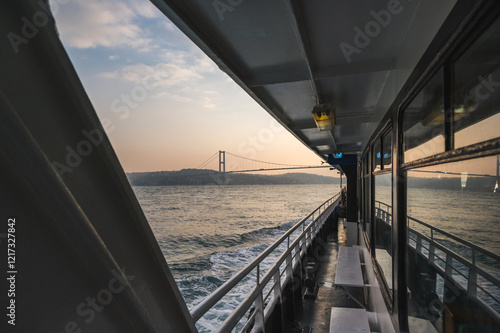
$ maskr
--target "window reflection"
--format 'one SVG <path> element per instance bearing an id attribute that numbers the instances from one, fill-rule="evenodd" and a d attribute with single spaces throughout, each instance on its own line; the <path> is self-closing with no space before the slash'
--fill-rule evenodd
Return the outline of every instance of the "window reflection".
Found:
<path id="1" fill-rule="evenodd" d="M 410 320 L 410 326 L 420 324 L 433 326 L 427 331 L 450 332 L 493 332 L 499 325 L 497 318 L 500 311 L 500 224 L 500 194 L 494 192 L 498 181 L 497 169 L 498 157 L 493 156 L 484 158 L 453 163 L 413 170 L 408 172 L 407 194 L 408 235 L 407 268 L 408 288 L 411 294 L 408 300 Z"/>
<path id="2" fill-rule="evenodd" d="M 455 89 L 454 94 L 455 148 L 457 148 L 495 138 L 499 136 L 498 124 L 500 123 L 500 50 L 498 44 L 498 36 L 500 32 L 500 18 L 454 63 Z"/>
<path id="3" fill-rule="evenodd" d="M 444 106 L 443 69 L 440 69 L 427 84 L 406 108 L 404 112 L 404 161 L 407 162 L 439 153 L 444 152 L 445 148 L 444 131 Z"/>
<path id="4" fill-rule="evenodd" d="M 391 184 L 392 174 L 375 175 L 375 255 L 377 262 L 382 270 L 390 292 L 393 287 L 392 280 L 392 195 Z"/>

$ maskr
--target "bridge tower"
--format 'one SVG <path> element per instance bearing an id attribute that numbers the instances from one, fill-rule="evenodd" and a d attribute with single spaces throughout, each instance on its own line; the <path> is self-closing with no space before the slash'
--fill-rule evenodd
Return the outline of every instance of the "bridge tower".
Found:
<path id="1" fill-rule="evenodd" d="M 219 172 L 225 173 L 225 151 L 219 151 Z"/>

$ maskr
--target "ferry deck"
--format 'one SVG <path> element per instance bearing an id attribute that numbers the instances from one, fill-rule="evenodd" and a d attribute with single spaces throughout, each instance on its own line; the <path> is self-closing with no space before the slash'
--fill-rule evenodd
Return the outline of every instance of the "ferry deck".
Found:
<path id="1" fill-rule="evenodd" d="M 2 318 L 1 332 L 198 332 L 196 322 L 207 313 L 244 277 L 256 270 L 257 284 L 228 318 L 221 318 L 218 332 L 340 332 L 361 331 L 384 332 L 498 332 L 500 328 L 500 270 L 498 198 L 493 192 L 499 181 L 498 171 L 500 108 L 500 2 L 492 0 L 375 0 L 346 1 L 334 0 L 155 0 L 151 1 L 231 78 L 290 133 L 347 177 L 346 228 L 333 233 L 332 214 L 340 198 L 334 194 L 194 309 L 188 309 L 104 129 L 59 38 L 48 1 L 7 0 L 0 3 L 0 128 L 0 154 L 2 235 L 14 234 L 30 247 L 18 247 L 16 264 L 9 269 L 2 258 L 2 274 L 15 277 L 16 297 L 4 297 L 8 279 L 2 278 L 1 309 L 14 308 L 8 315 L 18 319 L 16 327 Z M 60 161 L 67 159 L 65 145 L 73 146 L 85 139 L 97 141 L 90 154 L 62 177 Z M 98 291 L 97 297 L 114 296 L 104 310 L 82 323 L 82 309 L 75 306 Z M 261 267 L 261 261 L 278 248 L 283 252 L 269 269 Z M 464 215 L 454 215 L 467 197 L 475 200 Z M 32 21 L 41 26 L 33 30 L 25 26 Z M 436 204 L 431 217 L 425 205 Z M 13 243 L 4 236 L 1 244 Z"/>

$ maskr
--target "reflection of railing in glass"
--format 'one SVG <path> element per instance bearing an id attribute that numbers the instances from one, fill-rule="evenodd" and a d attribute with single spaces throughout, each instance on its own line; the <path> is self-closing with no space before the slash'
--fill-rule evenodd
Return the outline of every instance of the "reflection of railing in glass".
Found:
<path id="1" fill-rule="evenodd" d="M 445 277 L 453 281 L 467 296 L 476 300 L 494 317 L 500 318 L 500 256 L 452 234 L 414 218 L 407 216 L 408 236 L 408 245 L 420 255 L 436 270 L 441 277 Z M 389 206 L 381 202 L 376 202 L 376 216 L 382 219 L 388 224 L 392 223 L 392 214 Z M 440 299 L 443 300 L 443 290 L 433 290 L 436 294 L 440 295 Z M 439 288 L 439 284 L 435 285 Z"/>
<path id="2" fill-rule="evenodd" d="M 375 209 L 375 252 L 375 256 L 378 264 L 381 269 L 390 292 L 393 288 L 392 251 L 392 243 L 391 239 L 392 235 L 392 206 L 380 201 L 375 201 L 376 206 Z"/>
<path id="3" fill-rule="evenodd" d="M 375 213 L 376 214 L 376 218 L 378 218 L 385 222 L 389 225 L 392 225 L 392 207 L 384 202 L 377 201 L 375 202 L 376 206 Z"/>
<path id="4" fill-rule="evenodd" d="M 414 218 L 408 217 L 408 243 L 420 254 L 425 257 L 428 261 L 441 275 L 451 279 L 470 297 L 478 300 L 488 310 L 495 316 L 500 318 L 500 266 L 500 256 L 497 255 L 461 238 Z M 430 236 L 426 235 L 422 231 L 418 231 L 410 227 L 410 223 L 416 223 L 421 227 L 430 231 Z"/>

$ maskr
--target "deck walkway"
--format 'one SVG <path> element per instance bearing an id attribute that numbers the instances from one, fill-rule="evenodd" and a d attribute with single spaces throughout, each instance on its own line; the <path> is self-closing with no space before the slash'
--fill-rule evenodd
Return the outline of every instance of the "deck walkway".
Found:
<path id="1" fill-rule="evenodd" d="M 331 232 L 331 233 L 319 254 L 319 266 L 316 275 L 316 282 L 320 285 L 315 299 L 306 298 L 303 302 L 303 310 L 299 320 L 294 323 L 293 332 L 300 332 L 329 333 L 331 311 L 332 307 L 338 307 L 361 308 L 357 303 L 348 296 L 346 292 L 340 289 L 335 290 L 334 285 L 338 253 L 338 247 L 346 245 L 346 235 L 345 230 L 340 222 L 338 232 Z M 362 289 L 356 290 L 350 292 L 359 299 L 363 299 L 364 295 Z"/>

